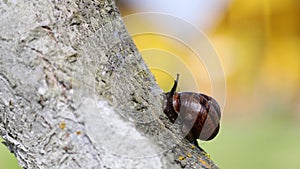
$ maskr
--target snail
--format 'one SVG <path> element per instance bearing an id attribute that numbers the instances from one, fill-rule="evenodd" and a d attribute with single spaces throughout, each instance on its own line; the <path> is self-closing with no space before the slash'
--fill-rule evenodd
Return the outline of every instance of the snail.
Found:
<path id="1" fill-rule="evenodd" d="M 179 79 L 179 75 L 178 73 L 175 81 L 174 79 L 174 84 L 170 92 L 164 93 L 164 112 L 173 124 L 178 117 L 178 120 L 181 125 L 182 132 L 188 134 L 184 137 L 196 145 L 201 149 L 198 145 L 196 140 L 199 138 L 200 140 L 207 141 L 212 139 L 218 134 L 220 126 L 220 120 L 221 116 L 220 107 L 216 100 L 211 97 L 201 93 L 189 92 L 176 92 L 177 84 Z"/>

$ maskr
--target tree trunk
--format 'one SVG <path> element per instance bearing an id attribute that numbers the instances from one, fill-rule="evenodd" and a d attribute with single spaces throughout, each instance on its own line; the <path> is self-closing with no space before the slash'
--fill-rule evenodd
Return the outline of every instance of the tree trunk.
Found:
<path id="1" fill-rule="evenodd" d="M 159 168 L 218 168 L 207 156 L 178 135 L 179 126 L 171 124 L 162 111 L 162 92 L 138 52 L 130 36 L 126 30 L 113 0 L 73 0 L 67 1 L 9 0 L 0 2 L 0 112 L 0 124 L 1 134 L 7 146 L 15 155 L 23 168 Z"/>

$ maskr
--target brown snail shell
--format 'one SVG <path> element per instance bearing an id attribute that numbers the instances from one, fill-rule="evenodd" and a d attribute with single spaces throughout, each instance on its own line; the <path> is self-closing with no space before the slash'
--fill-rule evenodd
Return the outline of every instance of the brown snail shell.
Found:
<path id="1" fill-rule="evenodd" d="M 172 88 L 170 92 L 165 93 L 165 97 L 164 112 L 168 117 L 173 124 L 177 118 L 182 125 L 183 132 L 187 132 L 186 138 L 191 142 L 195 142 L 199 138 L 200 140 L 207 141 L 212 139 L 218 134 L 220 126 L 220 120 L 221 116 L 220 107 L 216 100 L 211 97 L 201 93 L 187 92 L 175 92 L 176 90 L 179 77 L 179 74 L 177 74 L 177 78 L 174 82 L 174 86 Z"/>

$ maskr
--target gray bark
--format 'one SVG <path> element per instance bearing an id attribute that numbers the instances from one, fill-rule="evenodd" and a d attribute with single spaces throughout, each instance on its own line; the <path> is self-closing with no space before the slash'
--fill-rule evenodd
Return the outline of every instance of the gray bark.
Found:
<path id="1" fill-rule="evenodd" d="M 9 149 L 14 153 L 23 168 L 167 168 L 218 168 L 207 156 L 178 135 L 179 127 L 170 123 L 162 111 L 162 93 L 137 50 L 121 19 L 120 15 L 113 1 L 109 0 L 95 1 L 91 0 L 49 1 L 27 0 L 0 0 L 0 123 L 1 135 Z"/>

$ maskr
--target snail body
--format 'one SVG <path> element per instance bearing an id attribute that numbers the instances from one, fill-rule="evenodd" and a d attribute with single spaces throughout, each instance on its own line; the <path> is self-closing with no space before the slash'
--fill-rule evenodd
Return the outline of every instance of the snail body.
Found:
<path id="1" fill-rule="evenodd" d="M 174 82 L 174 86 L 172 88 L 170 92 L 165 93 L 164 104 L 164 112 L 168 117 L 173 124 L 178 117 L 178 120 L 181 124 L 183 133 L 187 133 L 185 137 L 191 142 L 195 143 L 198 138 L 201 140 L 206 141 L 213 139 L 217 135 L 219 131 L 221 114 L 219 105 L 215 99 L 211 97 L 201 93 L 187 92 L 176 92 L 177 85 L 179 77 L 179 74 L 177 74 L 177 78 Z"/>

